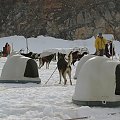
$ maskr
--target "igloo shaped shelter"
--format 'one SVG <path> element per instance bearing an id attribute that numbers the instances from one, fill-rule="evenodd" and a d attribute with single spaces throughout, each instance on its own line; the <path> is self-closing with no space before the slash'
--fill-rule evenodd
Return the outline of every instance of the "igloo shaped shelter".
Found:
<path id="1" fill-rule="evenodd" d="M 96 56 L 87 60 L 83 65 L 79 72 L 79 74 L 76 82 L 75 91 L 72 99 L 73 101 L 73 103 L 80 105 L 95 106 L 112 107 L 116 107 L 120 106 L 120 62 L 118 61 L 112 60 L 109 58 L 97 56 Z"/>
<path id="2" fill-rule="evenodd" d="M 74 79 L 78 79 L 77 78 L 79 74 L 79 72 L 85 62 L 89 59 L 93 57 L 95 57 L 95 55 L 84 55 L 80 60 L 77 65 L 74 77 Z"/>
<path id="3" fill-rule="evenodd" d="M 27 57 L 21 56 L 23 55 L 15 54 L 17 55 L 13 55 L 9 57 L 3 67 L 0 79 L 0 83 L 26 83 L 30 82 L 35 83 L 41 83 L 41 81 L 39 77 L 38 68 L 37 64 L 34 60 Z"/>

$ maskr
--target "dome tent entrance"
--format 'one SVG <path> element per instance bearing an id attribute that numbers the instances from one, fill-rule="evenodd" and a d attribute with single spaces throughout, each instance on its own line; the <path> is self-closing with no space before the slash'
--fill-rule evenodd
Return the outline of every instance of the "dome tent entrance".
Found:
<path id="1" fill-rule="evenodd" d="M 79 72 L 79 74 L 77 78 L 76 86 L 75 87 L 75 91 L 72 99 L 75 104 L 91 106 L 95 106 L 112 107 L 116 107 L 120 106 L 120 87 L 119 89 L 120 83 L 120 79 L 117 78 L 120 78 L 120 74 L 118 74 L 120 71 L 120 63 L 119 61 L 115 61 L 105 57 L 96 56 L 87 60 L 83 65 Z"/>
<path id="2" fill-rule="evenodd" d="M 0 83 L 26 83 L 30 82 L 35 83 L 41 83 L 41 81 L 39 77 L 38 68 L 37 64 L 34 60 L 27 57 L 25 57 L 21 55 L 17 55 L 19 54 L 11 56 L 7 59 L 7 60 L 3 67 L 0 79 Z"/>

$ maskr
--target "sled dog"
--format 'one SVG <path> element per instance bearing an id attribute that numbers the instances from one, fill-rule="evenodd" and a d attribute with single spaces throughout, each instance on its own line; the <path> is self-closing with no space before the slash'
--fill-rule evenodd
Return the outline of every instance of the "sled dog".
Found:
<path id="1" fill-rule="evenodd" d="M 71 76 L 71 69 L 72 71 L 71 67 L 72 57 L 72 52 L 70 52 L 68 56 L 68 60 L 66 62 L 65 56 L 66 55 L 58 52 L 58 59 L 57 66 L 59 73 L 60 79 L 59 84 L 61 84 L 61 80 L 63 76 L 64 80 L 64 85 L 66 85 L 67 80 L 66 77 L 67 73 L 68 75 L 70 80 L 70 84 L 72 85 Z"/>

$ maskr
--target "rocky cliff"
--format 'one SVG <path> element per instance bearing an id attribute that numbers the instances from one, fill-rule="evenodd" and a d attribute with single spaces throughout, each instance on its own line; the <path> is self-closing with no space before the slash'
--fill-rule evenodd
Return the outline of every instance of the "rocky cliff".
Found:
<path id="1" fill-rule="evenodd" d="M 0 37 L 14 35 L 23 35 L 26 37 L 31 37 L 31 36 L 35 37 L 39 35 L 46 35 L 65 39 L 69 39 L 72 40 L 81 38 L 83 39 L 88 38 L 100 32 L 105 33 L 109 33 L 114 34 L 115 38 L 120 40 L 120 0 L 0 0 Z"/>

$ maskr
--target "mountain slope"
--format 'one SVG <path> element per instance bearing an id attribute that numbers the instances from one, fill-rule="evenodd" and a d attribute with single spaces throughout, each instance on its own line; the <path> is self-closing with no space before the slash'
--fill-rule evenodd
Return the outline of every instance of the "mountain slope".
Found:
<path id="1" fill-rule="evenodd" d="M 99 32 L 107 33 L 111 33 L 114 34 L 115 38 L 120 40 L 120 4 L 119 0 L 66 0 L 20 0 L 22 1 L 16 0 L 3 0 L 5 1 L 0 0 L 0 16 L 1 14 L 0 21 L 0 35 L 1 37 L 5 36 L 16 35 L 23 35 L 27 37 L 34 36 L 43 35 L 47 35 L 65 39 L 72 39 L 70 40 L 77 39 L 82 38 L 82 39 L 91 37 L 91 36 L 95 35 Z"/>

